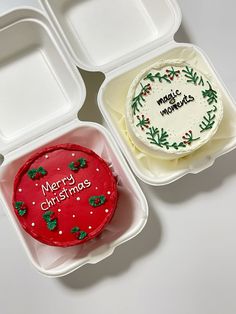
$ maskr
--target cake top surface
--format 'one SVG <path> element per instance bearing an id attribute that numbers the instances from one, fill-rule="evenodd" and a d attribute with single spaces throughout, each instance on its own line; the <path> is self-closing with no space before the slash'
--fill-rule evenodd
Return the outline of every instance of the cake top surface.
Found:
<path id="1" fill-rule="evenodd" d="M 107 163 L 92 151 L 79 145 L 69 144 L 64 144 L 46 148 L 32 156 L 21 168 L 16 175 L 14 185 L 13 204 L 15 212 L 23 228 L 34 238 L 46 244 L 65 247 L 83 243 L 97 236 L 104 228 L 107 223 L 111 220 L 117 205 L 117 190 L 116 181 Z"/>
<path id="2" fill-rule="evenodd" d="M 131 85 L 128 94 L 126 108 L 126 122 L 132 141 L 142 150 L 159 157 L 169 159 L 183 156 L 192 152 L 200 147 L 210 140 L 217 130 L 222 119 L 223 115 L 223 109 L 220 92 L 215 85 L 208 77 L 182 60 L 170 60 L 161 62 L 155 64 L 141 72 L 134 80 Z"/>

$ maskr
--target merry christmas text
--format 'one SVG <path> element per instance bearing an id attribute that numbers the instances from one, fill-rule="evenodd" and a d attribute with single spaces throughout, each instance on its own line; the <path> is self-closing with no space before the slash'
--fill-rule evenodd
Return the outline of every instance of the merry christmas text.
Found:
<path id="1" fill-rule="evenodd" d="M 41 185 L 42 192 L 45 197 L 46 197 L 45 201 L 41 203 L 41 209 L 45 211 L 63 201 L 70 198 L 72 196 L 73 196 L 83 190 L 88 188 L 93 184 L 87 179 L 86 179 L 82 182 L 76 182 L 76 181 L 72 174 L 70 174 L 70 176 L 62 178 L 63 179 L 51 183 L 47 181 L 44 185 Z M 47 192 L 48 194 L 53 192 L 54 196 L 54 197 L 47 198 Z"/>

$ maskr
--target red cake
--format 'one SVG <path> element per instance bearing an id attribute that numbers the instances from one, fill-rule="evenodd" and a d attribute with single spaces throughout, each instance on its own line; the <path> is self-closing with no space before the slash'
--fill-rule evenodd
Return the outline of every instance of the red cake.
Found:
<path id="1" fill-rule="evenodd" d="M 15 177 L 14 187 L 13 204 L 16 216 L 24 229 L 34 238 L 48 245 L 66 247 L 83 243 L 94 238 L 101 233 L 105 226 L 111 219 L 116 208 L 118 195 L 116 181 L 110 169 L 105 161 L 92 151 L 79 145 L 69 144 L 63 144 L 46 148 L 32 156 L 21 168 Z"/>

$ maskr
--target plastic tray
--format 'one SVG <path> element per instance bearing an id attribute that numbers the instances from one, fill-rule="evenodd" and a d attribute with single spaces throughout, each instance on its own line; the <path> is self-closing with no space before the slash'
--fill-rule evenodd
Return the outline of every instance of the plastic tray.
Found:
<path id="1" fill-rule="evenodd" d="M 102 126 L 89 122 L 82 122 L 77 119 L 77 113 L 82 106 L 85 98 L 85 88 L 82 79 L 71 58 L 54 29 L 46 17 L 36 9 L 22 8 L 8 12 L 0 18 L 0 39 L 2 47 L 0 54 L 0 79 L 2 86 L 0 111 L 0 140 L 1 154 L 5 157 L 0 172 L 0 200 L 15 229 L 33 265 L 42 273 L 48 276 L 63 276 L 87 263 L 96 263 L 111 254 L 116 247 L 130 239 L 140 232 L 146 223 L 148 212 L 147 202 L 136 181 L 108 132 Z M 56 144 L 69 142 L 83 145 L 93 150 L 107 161 L 118 176 L 119 203 L 114 218 L 99 237 L 83 245 L 69 248 L 58 248 L 45 245 L 35 240 L 23 231 L 16 218 L 11 203 L 14 177 L 19 168 L 33 152 L 46 146 Z"/>
<path id="2" fill-rule="evenodd" d="M 150 0 L 85 0 L 81 1 L 69 0 L 41 0 L 41 3 L 66 46 L 75 64 L 84 69 L 91 71 L 103 71 L 106 77 L 100 89 L 98 96 L 99 107 L 107 123 L 120 146 L 132 169 L 137 176 L 146 183 L 153 185 L 162 185 L 167 184 L 189 173 L 197 173 L 211 166 L 217 157 L 226 153 L 236 147 L 235 131 L 236 115 L 233 101 L 206 54 L 194 45 L 184 44 L 179 44 L 174 41 L 174 35 L 181 22 L 181 13 L 175 0 L 160 0 L 156 1 Z M 169 58 L 183 58 L 191 64 L 196 66 L 218 83 L 224 99 L 224 119 L 218 132 L 209 143 L 189 156 L 176 161 L 165 161 L 147 156 L 134 147 L 127 134 L 124 116 L 124 107 L 128 90 L 133 79 L 142 69 L 159 60 Z"/>

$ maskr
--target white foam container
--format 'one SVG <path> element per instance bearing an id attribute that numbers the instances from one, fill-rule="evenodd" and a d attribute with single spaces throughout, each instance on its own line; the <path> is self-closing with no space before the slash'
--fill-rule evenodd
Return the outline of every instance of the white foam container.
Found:
<path id="1" fill-rule="evenodd" d="M 100 125 L 90 122 L 82 122 L 78 120 L 77 115 L 84 102 L 86 93 L 83 81 L 71 57 L 57 33 L 45 14 L 33 8 L 25 8 L 21 8 L 10 11 L 0 17 L 0 40 L 1 44 L 0 59 L 0 81 L 1 85 L 0 102 L 0 153 L 5 157 L 0 169 L 0 201 L 10 219 L 25 250 L 34 266 L 43 274 L 53 277 L 63 276 L 88 263 L 97 263 L 112 253 L 116 247 L 129 240 L 140 232 L 146 223 L 148 212 L 148 208 L 146 200 L 124 159 L 108 131 Z M 46 146 L 60 143 L 73 143 L 85 146 L 93 150 L 108 162 L 112 164 L 113 171 L 118 175 L 119 182 L 118 186 L 119 196 L 118 206 L 114 217 L 99 237 L 80 246 L 66 248 L 50 247 L 35 240 L 23 231 L 16 218 L 11 204 L 14 178 L 19 168 L 29 157 L 33 152 Z"/>
<path id="2" fill-rule="evenodd" d="M 102 126 L 89 122 L 82 122 L 77 120 L 77 113 L 82 106 L 85 98 L 85 86 L 75 66 L 91 71 L 102 71 L 106 76 L 98 95 L 98 105 L 112 132 L 136 175 L 148 184 L 155 185 L 167 184 L 188 173 L 196 173 L 212 165 L 216 158 L 235 148 L 236 144 L 234 129 L 236 114 L 233 101 L 205 53 L 195 46 L 187 44 L 179 44 L 174 41 L 174 35 L 181 22 L 181 13 L 175 0 L 36 0 L 40 9 L 22 7 L 7 13 L 0 18 L 0 38 L 1 42 L 0 61 L 2 65 L 0 69 L 1 94 L 0 109 L 0 145 L 4 160 L 0 173 L 0 199 L 15 228 L 24 247 L 31 261 L 38 270 L 48 276 L 62 276 L 88 263 L 95 263 L 110 255 L 117 246 L 130 239 L 140 232 L 146 223 L 148 212 L 146 200 L 109 133 Z M 34 151 L 48 145 L 67 142 L 77 143 L 89 147 L 113 164 L 115 172 L 119 175 L 121 198 L 117 213 L 102 238 L 84 247 L 70 248 L 66 249 L 49 247 L 34 240 L 21 229 L 11 207 L 12 183 L 18 168 Z M 218 132 L 214 140 L 214 146 L 211 142 L 207 148 L 185 162 L 167 164 L 159 160 L 149 164 L 141 162 L 145 157 L 136 151 L 127 141 L 121 129 L 120 116 L 114 115 L 124 104 L 129 85 L 139 71 L 162 58 L 177 58 L 182 57 L 209 74 L 215 79 L 223 94 L 226 126 L 223 131 Z"/>
<path id="3" fill-rule="evenodd" d="M 174 41 L 174 35 L 181 23 L 181 12 L 175 0 L 80 0 L 40 0 L 42 5 L 68 50 L 75 64 L 88 71 L 102 71 L 106 77 L 100 89 L 98 96 L 98 105 L 106 121 L 123 152 L 134 173 L 142 180 L 151 185 L 162 185 L 167 184 L 189 173 L 197 173 L 207 168 L 213 164 L 216 158 L 228 152 L 236 147 L 236 131 L 233 126 L 236 122 L 236 113 L 233 100 L 206 54 L 196 46 L 189 44 L 179 44 Z M 222 93 L 224 102 L 224 120 L 220 129 L 211 141 L 201 149 L 187 157 L 176 161 L 166 161 L 149 158 L 136 149 L 128 139 L 124 118 L 124 106 L 129 86 L 136 75 L 144 68 L 162 59 L 170 59 L 183 58 L 191 64 L 197 67 L 215 81 Z"/>

